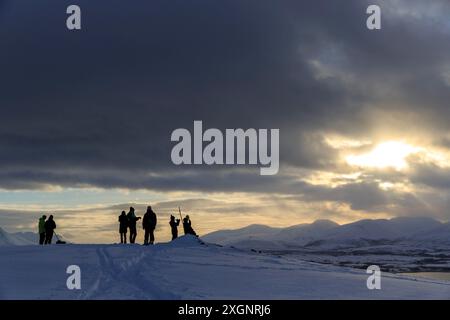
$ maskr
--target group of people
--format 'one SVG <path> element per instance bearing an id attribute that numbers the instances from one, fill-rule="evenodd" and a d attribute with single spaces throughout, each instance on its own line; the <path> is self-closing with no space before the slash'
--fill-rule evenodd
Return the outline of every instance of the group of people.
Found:
<path id="1" fill-rule="evenodd" d="M 127 243 L 127 233 L 129 229 L 129 243 L 135 243 L 137 232 L 137 222 L 142 218 L 137 216 L 136 216 L 134 207 L 130 207 L 129 212 L 122 211 L 120 216 L 118 217 L 120 238 L 121 243 Z M 142 219 L 142 226 L 145 232 L 144 235 L 144 245 L 150 245 L 154 244 L 155 238 L 154 233 L 157 223 L 157 217 L 151 206 L 148 206 L 146 211 Z M 176 218 L 171 214 L 169 224 L 171 228 L 172 240 L 176 239 L 178 236 L 178 227 L 181 220 Z M 185 234 L 189 234 L 197 236 L 192 227 L 189 215 L 183 218 L 183 229 Z"/>
<path id="2" fill-rule="evenodd" d="M 172 238 L 172 240 L 175 240 L 178 236 L 178 227 L 180 223 L 180 219 L 175 219 L 175 216 L 171 215 L 170 218 L 169 224 L 171 228 Z M 196 232 L 194 230 L 191 225 L 191 221 L 189 215 L 185 215 L 187 216 L 183 219 L 183 229 L 185 236 L 186 234 L 190 234 L 196 236 L 197 236 Z"/>
<path id="3" fill-rule="evenodd" d="M 47 219 L 46 215 L 43 215 L 39 220 L 38 226 L 39 236 L 39 243 L 40 245 L 44 245 L 51 244 L 54 232 L 56 228 L 56 224 L 54 220 L 53 215 L 50 215 L 48 219 Z"/>
<path id="4" fill-rule="evenodd" d="M 122 211 L 120 216 L 118 218 L 119 224 L 120 242 L 127 244 L 127 234 L 129 229 L 129 243 L 135 243 L 137 235 L 137 222 L 142 218 L 137 216 L 133 207 L 130 207 L 129 212 Z M 144 237 L 144 245 L 150 245 L 154 244 L 155 238 L 154 232 L 157 224 L 157 214 L 153 211 L 151 206 L 148 206 L 146 211 L 142 219 L 142 226 L 145 232 Z M 39 245 L 51 244 L 55 228 L 56 230 L 56 224 L 52 215 L 47 219 L 46 215 L 43 215 L 39 220 L 38 226 L 39 232 Z M 191 221 L 188 214 L 183 219 L 180 212 L 184 234 L 190 234 L 196 236 L 198 236 L 192 227 Z M 178 236 L 178 227 L 180 224 L 181 219 L 177 219 L 171 214 L 169 224 L 171 228 L 172 240 L 176 239 Z M 59 243 L 66 243 L 64 242 L 56 242 Z"/>
<path id="5" fill-rule="evenodd" d="M 129 213 L 122 212 L 118 219 L 119 223 L 119 230 L 121 241 L 121 243 L 127 243 L 127 232 L 129 228 L 129 242 L 134 244 L 136 239 L 137 233 L 137 222 L 142 218 L 136 216 L 134 207 L 130 207 Z M 144 241 L 144 245 L 154 244 L 154 231 L 156 227 L 157 221 L 157 217 L 155 213 L 149 205 L 143 218 L 142 225 L 145 232 Z"/>

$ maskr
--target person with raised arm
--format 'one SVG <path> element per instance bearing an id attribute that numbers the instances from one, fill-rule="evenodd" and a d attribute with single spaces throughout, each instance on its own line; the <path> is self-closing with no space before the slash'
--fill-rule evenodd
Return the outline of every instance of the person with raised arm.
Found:
<path id="1" fill-rule="evenodd" d="M 136 225 L 137 221 L 141 219 L 141 217 L 137 217 L 135 213 L 135 209 L 132 207 L 130 207 L 130 209 L 127 215 L 128 221 L 128 225 L 130 232 L 129 238 L 130 242 L 131 243 L 135 243 L 135 240 L 137 236 L 137 229 Z"/>

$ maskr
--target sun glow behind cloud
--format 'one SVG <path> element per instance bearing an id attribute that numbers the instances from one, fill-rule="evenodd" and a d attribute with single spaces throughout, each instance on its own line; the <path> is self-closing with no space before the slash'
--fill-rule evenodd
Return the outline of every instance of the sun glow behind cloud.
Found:
<path id="1" fill-rule="evenodd" d="M 375 168 L 393 168 L 397 170 L 402 170 L 407 168 L 408 164 L 406 160 L 408 156 L 424 150 L 422 149 L 400 141 L 388 141 L 379 144 L 372 150 L 367 153 L 356 155 L 350 155 L 346 157 L 347 163 L 353 166 Z"/>

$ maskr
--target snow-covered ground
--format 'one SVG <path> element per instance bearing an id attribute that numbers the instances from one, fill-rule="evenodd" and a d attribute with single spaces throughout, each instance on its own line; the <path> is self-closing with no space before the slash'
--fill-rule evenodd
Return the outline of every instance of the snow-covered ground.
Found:
<path id="1" fill-rule="evenodd" d="M 41 246 L 15 246 L 9 245 L 0 247 L 0 298 L 7 299 L 269 299 L 450 299 L 450 282 L 422 280 L 382 273 L 381 290 L 368 290 L 366 286 L 367 274 L 362 270 L 307 262 L 287 256 L 275 256 L 202 243 L 194 237 L 184 236 L 172 242 L 146 247 L 138 245 L 63 245 Z M 67 275 L 66 268 L 70 265 L 78 265 L 81 269 L 81 290 L 68 290 L 66 286 Z"/>

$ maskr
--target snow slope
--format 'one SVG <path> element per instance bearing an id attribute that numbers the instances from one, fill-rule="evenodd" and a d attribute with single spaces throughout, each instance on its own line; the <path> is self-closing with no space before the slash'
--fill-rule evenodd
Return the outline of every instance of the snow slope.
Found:
<path id="1" fill-rule="evenodd" d="M 442 240 L 447 239 L 446 243 L 450 243 L 450 223 L 446 223 L 439 226 L 431 230 L 422 232 L 415 234 L 412 238 L 412 240 L 416 239 L 415 240 L 423 242 L 427 241 L 429 243 L 435 243 L 439 244 L 439 243 L 445 242 Z"/>
<path id="2" fill-rule="evenodd" d="M 42 246 L 0 246 L 0 298 L 5 299 L 265 299 L 444 299 L 450 298 L 450 282 L 421 280 L 382 273 L 381 290 L 368 290 L 366 286 L 367 274 L 361 270 L 312 263 L 299 260 L 254 253 L 202 243 L 196 237 L 184 236 L 174 241 L 147 247 L 136 245 L 64 245 Z M 66 267 L 73 264 L 81 266 L 81 290 L 68 290 L 66 286 Z"/>
<path id="3" fill-rule="evenodd" d="M 32 232 L 9 233 L 0 227 L 0 246 L 9 245 L 29 245 L 36 244 L 36 243 L 38 239 L 38 235 Z"/>
<path id="4" fill-rule="evenodd" d="M 257 244 L 266 246 L 281 248 L 289 244 L 303 245 L 314 240 L 319 236 L 339 226 L 339 225 L 332 221 L 328 220 L 318 220 L 311 224 L 302 224 L 284 228 L 273 228 L 262 225 L 251 225 L 240 229 L 232 230 L 222 230 L 210 233 L 202 237 L 205 241 L 224 245 Z"/>
<path id="5" fill-rule="evenodd" d="M 450 244 L 450 225 L 441 223 L 431 218 L 395 218 L 389 220 L 385 219 L 371 220 L 367 219 L 343 225 L 339 225 L 329 220 L 319 220 L 311 224 L 304 224 L 287 228 L 272 228 L 260 226 L 257 233 L 253 229 L 248 227 L 236 230 L 227 230 L 214 232 L 204 236 L 204 240 L 209 242 L 245 248 L 268 249 L 288 249 L 305 247 L 312 248 L 324 248 L 329 249 L 334 248 L 357 247 L 404 242 L 412 244 L 417 243 L 423 244 L 426 239 L 433 241 L 427 244 Z"/>

